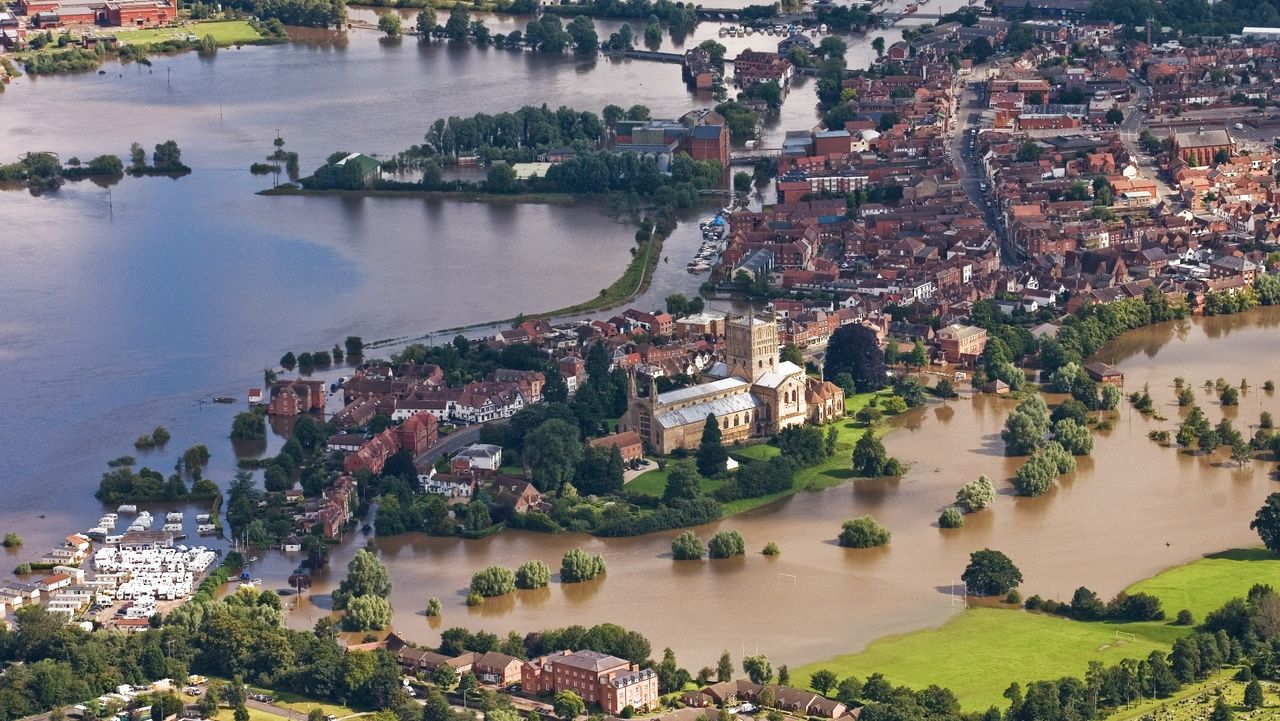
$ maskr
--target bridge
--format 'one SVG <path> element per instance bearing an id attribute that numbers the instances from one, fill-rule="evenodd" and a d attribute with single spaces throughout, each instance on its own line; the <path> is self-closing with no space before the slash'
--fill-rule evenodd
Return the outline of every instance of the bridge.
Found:
<path id="1" fill-rule="evenodd" d="M 683 62 L 683 55 L 679 53 L 673 53 L 632 49 L 634 50 L 607 52 L 610 57 L 622 57 L 626 58 L 678 64 Z"/>
<path id="2" fill-rule="evenodd" d="M 769 149 L 759 149 L 731 152 L 730 161 L 730 166 L 751 166 L 763 159 L 775 159 L 781 156 L 781 148 L 771 148 Z"/>

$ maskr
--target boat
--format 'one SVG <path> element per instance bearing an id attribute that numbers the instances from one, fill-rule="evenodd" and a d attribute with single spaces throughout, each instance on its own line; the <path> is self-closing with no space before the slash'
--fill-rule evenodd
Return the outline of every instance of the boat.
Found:
<path id="1" fill-rule="evenodd" d="M 130 514 L 137 514 L 137 506 L 133 504 L 123 504 L 118 507 L 117 513 L 121 515 Z"/>
<path id="2" fill-rule="evenodd" d="M 920 5 L 913 3 L 906 7 L 904 14 L 912 14 L 918 11 Z"/>
<path id="3" fill-rule="evenodd" d="M 725 37 L 728 33 L 728 29 L 722 26 L 719 30 L 719 37 Z"/>
<path id="4" fill-rule="evenodd" d="M 820 25 L 818 29 L 820 33 L 825 34 L 828 32 L 828 27 L 825 23 Z"/>
<path id="5" fill-rule="evenodd" d="M 235 401 L 235 399 L 231 397 L 221 396 L 217 396 L 212 399 L 212 403 L 225 404 L 233 404 Z"/>
<path id="6" fill-rule="evenodd" d="M 178 523 L 168 523 L 163 525 L 161 530 L 164 532 L 176 533 L 180 533 L 182 529 L 182 524 Z"/>
<path id="7" fill-rule="evenodd" d="M 210 519 L 210 514 L 197 514 L 195 521 L 199 524 L 205 524 L 209 523 Z"/>
<path id="8" fill-rule="evenodd" d="M 104 538 L 104 543 L 109 544 L 116 544 L 120 543 L 123 539 L 123 535 L 106 535 Z"/>
<path id="9" fill-rule="evenodd" d="M 209 524 L 201 524 L 197 526 L 197 531 L 199 535 L 212 535 L 216 533 L 216 528 L 213 524 Z"/>
<path id="10" fill-rule="evenodd" d="M 251 588 L 256 588 L 260 587 L 262 583 L 262 579 L 258 578 L 257 579 L 243 580 L 240 582 L 239 587 L 244 588 L 246 587 Z"/>
<path id="11" fill-rule="evenodd" d="M 89 528 L 86 535 L 93 540 L 105 540 L 107 532 L 106 528 L 99 526 L 100 527 Z"/>
<path id="12" fill-rule="evenodd" d="M 184 515 L 182 512 L 170 512 L 166 514 L 166 522 L 171 523 L 180 523 L 183 521 Z"/>

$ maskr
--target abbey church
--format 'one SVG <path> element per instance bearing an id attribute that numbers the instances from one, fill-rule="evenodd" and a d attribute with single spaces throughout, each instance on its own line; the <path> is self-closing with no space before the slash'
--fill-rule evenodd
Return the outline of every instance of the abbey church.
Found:
<path id="1" fill-rule="evenodd" d="M 725 360 L 712 366 L 704 375 L 715 379 L 705 383 L 660 394 L 651 380 L 648 397 L 639 397 L 632 388 L 628 411 L 621 420 L 618 430 L 634 430 L 642 437 L 651 452 L 666 454 L 679 448 L 694 449 L 698 447 L 708 414 L 714 415 L 721 426 L 723 444 L 728 445 L 750 438 L 771 436 L 788 427 L 807 423 L 821 423 L 844 416 L 844 395 L 840 388 L 829 382 L 806 377 L 804 369 L 788 361 L 781 361 L 776 320 L 770 316 L 747 315 L 727 318 L 725 328 Z"/>

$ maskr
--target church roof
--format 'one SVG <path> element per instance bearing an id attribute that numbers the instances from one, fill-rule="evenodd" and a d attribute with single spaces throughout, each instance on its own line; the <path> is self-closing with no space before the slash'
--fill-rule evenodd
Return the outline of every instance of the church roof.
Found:
<path id="1" fill-rule="evenodd" d="M 709 413 L 718 417 L 759 408 L 764 405 L 757 397 L 748 393 L 742 393 L 724 398 L 699 403 L 677 410 L 658 413 L 655 420 L 664 428 L 672 428 L 697 423 L 703 423 Z"/>
<path id="2" fill-rule="evenodd" d="M 786 379 L 794 376 L 798 374 L 803 376 L 804 370 L 792 362 L 788 361 L 782 361 L 777 365 L 777 370 L 773 371 L 767 372 L 758 378 L 754 385 L 770 388 L 776 388 L 783 383 Z"/>
<path id="3" fill-rule="evenodd" d="M 732 390 L 740 386 L 747 386 L 746 382 L 736 378 L 725 378 L 719 380 L 670 391 L 659 395 L 657 401 L 658 405 L 677 403 L 695 399 L 703 396 L 717 394 L 725 391 Z"/>

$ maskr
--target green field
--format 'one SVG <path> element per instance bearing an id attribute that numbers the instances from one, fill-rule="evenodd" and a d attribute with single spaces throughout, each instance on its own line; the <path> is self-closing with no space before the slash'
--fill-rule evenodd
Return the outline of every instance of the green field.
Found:
<path id="1" fill-rule="evenodd" d="M 300 712 L 305 715 L 313 709 L 319 708 L 327 715 L 333 715 L 341 718 L 358 713 L 348 706 L 312 700 L 300 695 L 271 689 L 247 686 L 253 692 L 269 695 L 275 698 L 274 705 Z"/>
<path id="2" fill-rule="evenodd" d="M 1116 631 L 1133 632 L 1132 625 L 1077 622 L 1055 617 L 1013 610 L 974 607 L 940 627 L 875 641 L 862 652 L 796 668 L 791 676 L 803 687 L 811 673 L 822 668 L 833 670 L 839 678 L 882 672 L 892 684 L 921 688 L 934 683 L 952 690 L 965 710 L 982 710 L 992 705 L 1007 706 L 1001 693 L 1015 680 L 1019 682 L 1083 674 L 1090 661 L 1097 660 L 1111 666 L 1124 658 L 1141 658 L 1168 645 L 1139 635 L 1136 640 L 1117 641 Z"/>
<path id="3" fill-rule="evenodd" d="M 262 35 L 255 30 L 247 21 L 237 20 L 198 22 L 188 23 L 181 27 L 118 31 L 113 34 L 122 42 L 128 44 L 151 43 L 177 38 L 185 38 L 189 33 L 200 37 L 211 34 L 219 45 L 231 45 L 243 43 L 251 43 L 262 39 Z"/>
<path id="4" fill-rule="evenodd" d="M 844 655 L 793 670 L 798 685 L 806 684 L 810 673 L 826 667 L 842 677 L 883 673 L 890 682 L 920 688 L 934 683 L 952 689 L 966 710 L 982 710 L 992 705 L 1007 706 L 1001 694 L 1011 683 L 1083 674 L 1091 660 L 1110 665 L 1125 657 L 1144 657 L 1154 650 L 1167 650 L 1178 637 L 1192 632 L 1192 627 L 1177 627 L 1165 622 L 1131 623 L 1080 622 L 1016 609 L 979 607 L 964 612 L 938 628 L 877 640 L 860 653 Z M 1243 596 L 1254 583 L 1280 584 L 1280 557 L 1260 550 L 1233 550 L 1170 569 L 1132 585 L 1127 591 L 1151 593 L 1160 597 L 1170 618 L 1181 608 L 1190 608 L 1197 620 L 1232 597 Z M 1118 636 L 1117 631 L 1135 636 Z"/>
<path id="5" fill-rule="evenodd" d="M 1262 583 L 1280 588 L 1280 557 L 1261 549 L 1238 549 L 1208 556 L 1189 564 L 1166 570 L 1153 577 L 1134 584 L 1128 590 L 1132 592 L 1145 592 L 1161 598 L 1166 613 L 1172 617 L 1180 609 L 1191 609 L 1197 623 L 1202 622 L 1207 613 L 1220 607 L 1233 597 L 1244 597 L 1253 584 Z"/>
<path id="6" fill-rule="evenodd" d="M 867 429 L 853 420 L 852 415 L 867 405 L 876 394 L 864 393 L 846 399 L 847 418 L 834 422 L 839 434 L 836 453 L 824 463 L 801 469 L 797 474 L 791 490 L 765 496 L 738 500 L 723 504 L 722 515 L 726 517 L 756 509 L 801 490 L 819 490 L 838 485 L 855 478 L 851 466 L 852 447 Z M 660 497 L 665 487 L 667 470 L 653 470 L 642 474 L 626 486 L 627 490 Z M 777 455 L 780 449 L 768 443 L 728 449 L 731 456 L 740 462 L 764 461 Z M 702 486 L 705 492 L 714 492 L 723 482 L 719 480 L 703 479 Z M 876 434 L 886 434 L 889 429 L 885 426 L 876 427 Z"/>

